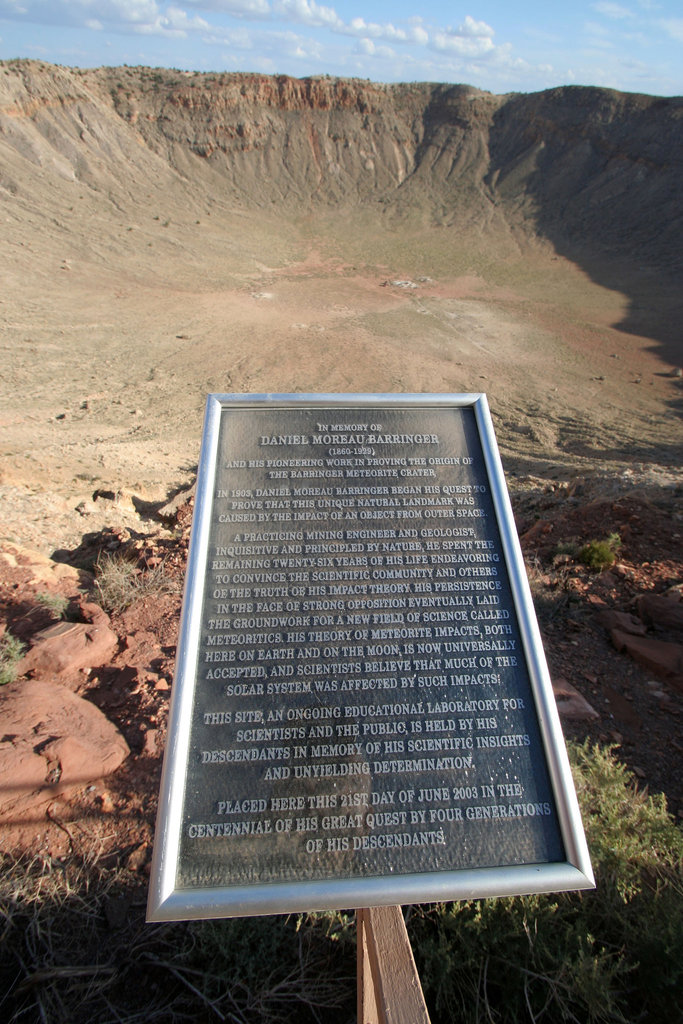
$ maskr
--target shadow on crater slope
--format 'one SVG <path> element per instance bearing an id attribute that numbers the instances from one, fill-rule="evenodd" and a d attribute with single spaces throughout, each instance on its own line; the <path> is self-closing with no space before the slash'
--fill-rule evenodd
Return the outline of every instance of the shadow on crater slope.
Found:
<path id="1" fill-rule="evenodd" d="M 505 221 L 517 230 L 549 239 L 555 248 L 605 286 L 628 294 L 631 307 L 620 328 L 657 339 L 665 362 L 677 358 L 675 329 L 665 325 L 675 310 L 672 295 L 661 308 L 664 284 L 679 281 L 683 264 L 683 100 L 620 93 L 599 88 L 567 87 L 529 95 L 494 96 L 469 87 L 428 84 L 379 85 L 364 81 L 322 78 L 301 80 L 248 74 L 198 74 L 130 67 L 81 71 L 22 61 L 5 62 L 0 87 L 4 192 L 17 199 L 30 190 L 21 169 L 41 167 L 43 178 L 69 179 L 106 195 L 115 207 L 117 191 L 131 198 L 142 191 L 144 178 L 154 174 L 198 184 L 220 199 L 237 201 L 242 208 L 279 209 L 285 214 L 361 205 L 395 223 L 410 214 L 411 223 L 490 226 Z M 43 190 L 43 215 L 48 215 L 48 193 Z M 657 302 L 647 301 L 654 288 Z"/>

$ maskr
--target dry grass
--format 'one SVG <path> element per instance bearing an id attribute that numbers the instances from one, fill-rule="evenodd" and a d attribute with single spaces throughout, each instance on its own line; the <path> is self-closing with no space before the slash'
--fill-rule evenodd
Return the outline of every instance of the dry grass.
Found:
<path id="1" fill-rule="evenodd" d="M 227 1021 L 234 1024 L 345 1024 L 355 1019 L 355 950 L 352 914 L 339 913 L 153 925 L 145 924 L 146 887 L 137 874 L 73 856 L 61 863 L 48 859 L 0 860 L 0 1019 L 11 1024 L 40 1021 L 51 1024 L 131 1024 Z M 609 752 L 585 745 L 571 749 L 575 775 L 598 885 L 594 893 L 550 895 L 414 907 L 408 925 L 434 1024 L 449 1022 L 515 1024 L 520 1021 L 620 1024 L 636 1020 L 651 1024 L 675 1018 L 683 968 L 683 835 L 667 813 L 663 800 L 636 789 L 628 773 Z"/>
<path id="2" fill-rule="evenodd" d="M 49 1024 L 136 1024 L 144 1022 L 225 1021 L 240 1024 L 256 1021 L 272 1024 L 324 1024 L 351 1021 L 354 995 L 353 945 L 349 938 L 350 927 L 336 915 L 313 915 L 149 926 L 145 921 L 146 891 L 135 874 L 72 858 L 62 863 L 44 857 L 18 861 L 5 856 L 0 863 L 0 913 L 4 922 L 0 934 L 0 1018 L 10 1024 L 39 1021 Z"/>
<path id="3" fill-rule="evenodd" d="M 158 595 L 164 593 L 176 593 L 179 589 L 179 583 L 169 575 L 163 562 L 151 568 L 142 569 L 133 561 L 121 554 L 102 554 L 95 565 L 95 585 L 98 601 L 107 612 L 120 612 L 140 598 Z"/>

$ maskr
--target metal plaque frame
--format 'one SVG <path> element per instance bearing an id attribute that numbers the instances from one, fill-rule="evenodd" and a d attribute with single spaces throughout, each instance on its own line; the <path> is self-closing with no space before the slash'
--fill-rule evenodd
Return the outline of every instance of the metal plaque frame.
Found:
<path id="1" fill-rule="evenodd" d="M 325 394 L 209 395 L 207 400 L 175 674 L 161 786 L 147 914 L 151 922 L 296 912 L 502 896 L 593 888 L 594 880 L 567 755 L 486 397 L 476 394 Z M 189 888 L 177 886 L 185 782 L 190 754 L 190 729 L 200 648 L 203 588 L 207 567 L 221 416 L 224 409 L 345 409 L 369 412 L 387 409 L 421 409 L 470 407 L 474 412 L 530 681 L 566 859 L 562 861 L 368 877 L 348 877 Z"/>

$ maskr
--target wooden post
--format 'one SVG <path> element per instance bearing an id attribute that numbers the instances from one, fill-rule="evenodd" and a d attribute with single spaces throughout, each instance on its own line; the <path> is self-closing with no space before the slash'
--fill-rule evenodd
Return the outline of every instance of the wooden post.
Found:
<path id="1" fill-rule="evenodd" d="M 357 931 L 357 1024 L 430 1024 L 422 990 L 400 905 L 360 909 L 356 911 Z"/>

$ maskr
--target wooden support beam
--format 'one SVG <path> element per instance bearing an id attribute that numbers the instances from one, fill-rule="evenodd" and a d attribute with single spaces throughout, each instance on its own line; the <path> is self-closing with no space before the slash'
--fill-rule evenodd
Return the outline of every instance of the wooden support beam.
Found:
<path id="1" fill-rule="evenodd" d="M 429 1017 L 400 905 L 360 909 L 356 910 L 357 930 L 357 1024 L 430 1024 Z"/>

